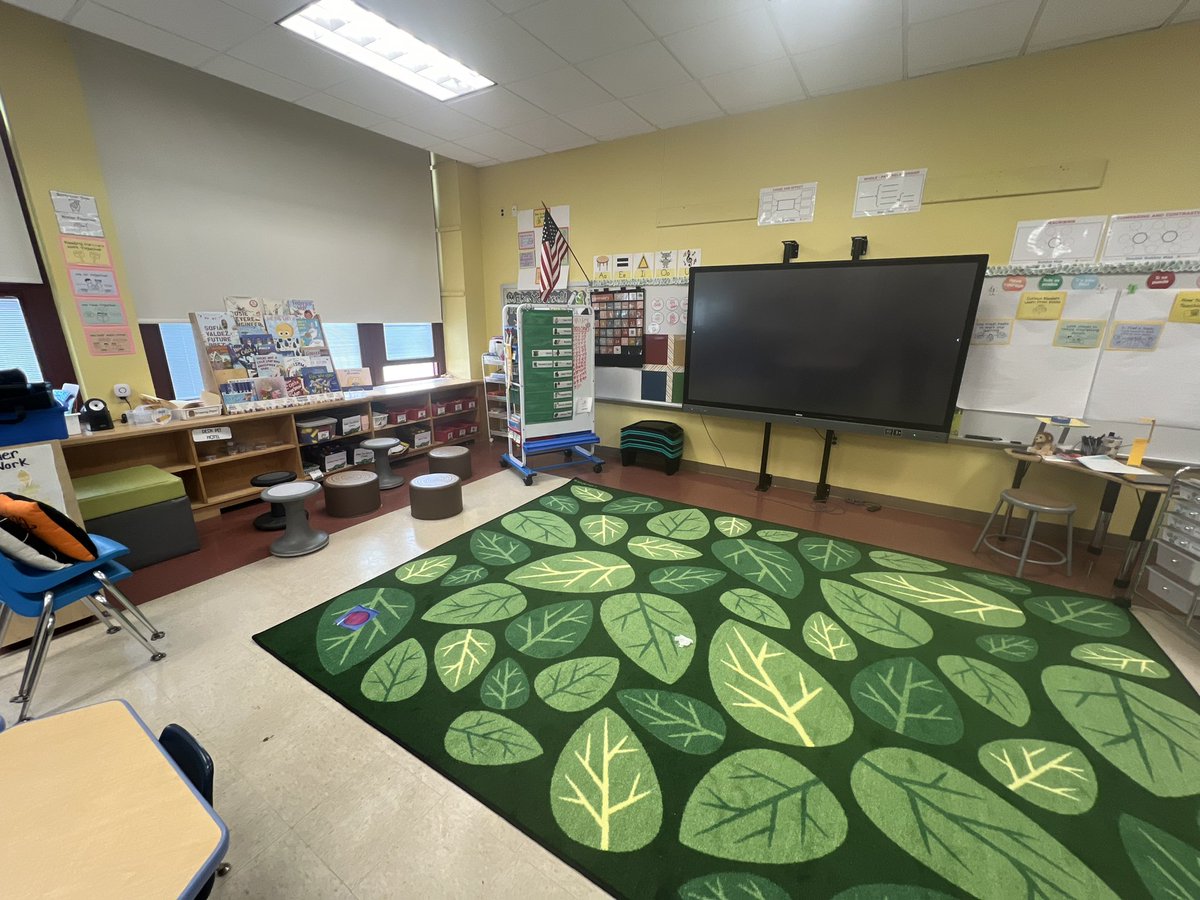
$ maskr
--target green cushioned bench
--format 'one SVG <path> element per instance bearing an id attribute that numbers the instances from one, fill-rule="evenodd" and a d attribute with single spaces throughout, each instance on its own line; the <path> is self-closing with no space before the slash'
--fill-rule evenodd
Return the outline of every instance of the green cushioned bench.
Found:
<path id="1" fill-rule="evenodd" d="M 130 548 L 129 556 L 121 560 L 124 565 L 135 569 L 198 549 L 199 543 L 189 501 L 183 482 L 176 476 L 150 465 L 141 465 L 119 470 L 74 478 L 73 486 L 87 530 L 119 542 Z"/>

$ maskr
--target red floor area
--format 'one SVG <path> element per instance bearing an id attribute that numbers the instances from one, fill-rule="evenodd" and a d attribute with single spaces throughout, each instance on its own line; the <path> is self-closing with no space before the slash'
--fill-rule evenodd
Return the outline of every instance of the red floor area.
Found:
<path id="1" fill-rule="evenodd" d="M 556 470 L 555 475 L 575 476 L 601 484 L 766 520 L 795 527 L 1010 574 L 1015 570 L 1014 562 L 985 551 L 976 556 L 969 552 L 979 530 L 974 524 L 884 506 L 877 513 L 835 498 L 853 494 L 835 487 L 833 498 L 825 506 L 813 504 L 811 494 L 776 486 L 765 494 L 755 491 L 753 482 L 684 470 L 670 477 L 651 464 L 623 467 L 615 457 L 602 474 L 594 474 L 589 465 Z M 252 520 L 264 510 L 263 504 L 257 503 L 200 523 L 201 550 L 138 571 L 122 586 L 131 598 L 141 603 L 267 557 L 276 534 L 254 530 Z M 1061 567 L 1027 567 L 1025 577 L 1102 596 L 1111 596 L 1112 580 L 1121 562 L 1119 549 L 1110 549 L 1100 556 L 1089 555 L 1083 545 L 1076 546 L 1075 574 L 1069 579 Z M 383 508 L 368 516 L 348 519 L 327 517 L 320 496 L 309 505 L 314 526 L 332 533 L 408 505 L 408 485 L 383 493 Z M 480 441 L 472 445 L 473 481 L 496 473 L 503 444 Z M 395 469 L 407 478 L 427 471 L 423 456 Z"/>

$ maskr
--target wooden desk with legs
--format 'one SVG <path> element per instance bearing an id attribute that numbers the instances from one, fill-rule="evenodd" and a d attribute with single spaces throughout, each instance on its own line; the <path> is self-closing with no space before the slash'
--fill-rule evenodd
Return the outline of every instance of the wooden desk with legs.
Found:
<path id="1" fill-rule="evenodd" d="M 1127 486 L 1142 492 L 1137 515 L 1131 531 L 1120 571 L 1114 581 L 1114 598 L 1123 606 L 1128 606 L 1131 581 L 1139 556 L 1143 549 L 1161 497 L 1167 490 L 1167 485 L 1134 483 L 1116 474 L 1095 471 L 1077 462 L 1062 460 L 1048 460 L 1040 455 L 1007 447 L 1006 453 L 1017 461 L 1012 487 L 1019 488 L 1032 463 L 1045 463 L 1057 469 L 1099 478 L 1106 483 L 1088 552 L 1097 556 L 1101 553 L 1112 515 L 1122 486 Z"/>
<path id="2" fill-rule="evenodd" d="M 170 760 L 136 713 L 123 701 L 110 701 L 9 727 L 0 737 L 0 893 L 7 897 L 104 898 L 172 898 L 193 896 L 218 867 L 229 842 L 225 825 Z"/>

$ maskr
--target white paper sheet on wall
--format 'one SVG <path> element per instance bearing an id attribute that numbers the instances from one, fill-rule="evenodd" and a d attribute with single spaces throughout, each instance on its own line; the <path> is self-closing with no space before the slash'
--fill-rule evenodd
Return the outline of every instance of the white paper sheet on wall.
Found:
<path id="1" fill-rule="evenodd" d="M 1155 417 L 1160 425 L 1200 428 L 1200 324 L 1170 322 L 1169 316 L 1178 291 L 1145 289 L 1122 295 L 1117 303 L 1112 322 L 1161 323 L 1161 330 L 1154 350 L 1106 350 L 1100 360 L 1085 417 L 1090 418 L 1135 421 L 1143 417 Z"/>
<path id="2" fill-rule="evenodd" d="M 1017 319 L 1017 310 L 1023 290 L 1005 290 L 1003 278 L 995 277 L 986 279 L 976 320 L 1013 320 L 1009 343 L 975 343 L 970 347 L 957 404 L 963 408 L 1017 413 L 1083 416 L 1102 347 L 1054 346 L 1060 319 Z M 1061 316 L 1061 320 L 1109 320 L 1117 288 L 1104 290 L 1068 290 Z"/>

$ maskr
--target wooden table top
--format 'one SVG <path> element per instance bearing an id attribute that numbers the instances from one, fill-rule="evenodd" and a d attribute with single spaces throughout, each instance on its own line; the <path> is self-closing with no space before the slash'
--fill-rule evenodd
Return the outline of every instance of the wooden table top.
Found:
<path id="1" fill-rule="evenodd" d="M 1039 454 L 1024 450 L 1010 447 L 1005 449 L 1006 454 L 1021 462 L 1051 463 L 1057 468 L 1096 477 L 1138 490 L 1154 493 L 1166 493 L 1170 485 L 1144 483 L 1140 483 L 1126 479 L 1119 474 L 1103 472 L 1091 469 L 1075 460 L 1049 459 Z"/>
<path id="2" fill-rule="evenodd" d="M 0 734 L 0 893 L 12 897 L 97 898 L 175 898 L 183 896 L 200 871 L 213 871 L 228 846 L 228 830 L 167 757 L 139 717 L 124 701 L 110 701 L 17 725 Z"/>

